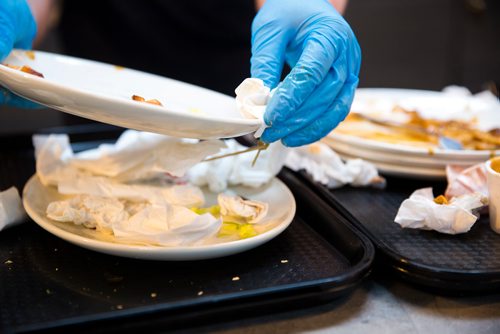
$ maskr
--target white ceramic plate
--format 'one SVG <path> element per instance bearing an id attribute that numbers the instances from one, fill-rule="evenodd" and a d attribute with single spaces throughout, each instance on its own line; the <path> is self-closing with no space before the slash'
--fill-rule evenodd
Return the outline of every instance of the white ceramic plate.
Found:
<path id="1" fill-rule="evenodd" d="M 53 201 L 58 200 L 62 197 L 55 188 L 46 187 L 41 184 L 37 176 L 33 176 L 27 183 L 23 192 L 23 204 L 28 214 L 37 224 L 50 233 L 76 245 L 95 251 L 118 256 L 151 260 L 169 260 L 176 261 L 210 259 L 235 254 L 254 248 L 274 238 L 286 229 L 292 221 L 295 214 L 296 207 L 294 198 L 290 190 L 279 180 L 275 179 L 267 185 L 257 189 L 242 187 L 234 187 L 229 189 L 242 196 L 269 203 L 269 212 L 262 224 L 266 226 L 266 231 L 254 237 L 240 240 L 199 246 L 183 247 L 142 246 L 117 243 L 110 241 L 104 241 L 95 231 L 69 223 L 56 222 L 47 218 L 45 213 L 47 205 Z M 215 195 L 205 192 L 208 205 L 215 203 Z"/>
<path id="2" fill-rule="evenodd" d="M 181 137 L 207 139 L 233 137 L 253 132 L 261 126 L 261 120 L 246 119 L 237 112 L 234 98 L 203 88 L 167 78 L 103 63 L 38 51 L 34 52 L 35 58 L 31 59 L 25 51 L 15 50 L 4 60 L 5 64 L 20 66 L 26 65 L 43 74 L 45 79 L 0 65 L 0 84 L 19 95 L 33 101 L 58 110 L 94 120 L 129 128 Z M 158 99 L 164 106 L 159 106 L 131 100 L 132 95 L 138 95 L 148 99 Z"/>
<path id="3" fill-rule="evenodd" d="M 500 155 L 500 150 L 486 150 L 482 151 L 472 150 L 447 150 L 422 148 L 367 139 L 338 133 L 334 131 L 323 141 L 345 158 L 362 158 L 375 164 L 384 174 L 421 178 L 444 178 L 446 164 L 471 165 L 483 162 L 494 156 Z M 500 127 L 499 110 L 493 108 L 479 100 L 468 97 L 460 97 L 450 96 L 440 92 L 416 90 L 376 88 L 357 89 L 351 111 L 366 113 L 376 117 L 392 119 L 391 112 L 395 105 L 399 105 L 408 109 L 417 110 L 425 117 L 429 117 L 445 119 L 455 118 L 463 120 L 477 118 L 481 127 Z"/>
<path id="4" fill-rule="evenodd" d="M 430 153 L 426 156 L 418 156 L 393 153 L 389 151 L 379 151 L 357 146 L 330 138 L 327 138 L 322 141 L 338 153 L 346 153 L 353 156 L 362 157 L 365 159 L 378 160 L 388 163 L 394 163 L 402 165 L 433 168 L 445 168 L 447 164 L 460 165 L 468 166 L 477 162 L 478 163 L 484 161 L 482 158 L 477 160 L 463 159 L 454 159 L 446 160 L 434 157 L 432 153 Z"/>

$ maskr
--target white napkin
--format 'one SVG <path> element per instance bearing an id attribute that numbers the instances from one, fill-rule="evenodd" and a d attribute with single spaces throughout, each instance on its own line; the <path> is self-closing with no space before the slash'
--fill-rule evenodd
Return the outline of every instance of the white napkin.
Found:
<path id="1" fill-rule="evenodd" d="M 133 203 L 113 198 L 89 195 L 79 195 L 69 199 L 50 203 L 47 209 L 47 216 L 51 219 L 62 222 L 70 222 L 83 225 L 89 228 L 94 228 L 98 231 L 114 235 L 117 240 L 122 242 L 171 246 L 194 245 L 202 243 L 216 234 L 220 227 L 222 222 L 209 214 L 198 215 L 185 207 L 175 205 L 171 205 L 166 202 L 160 203 Z"/>
<path id="2" fill-rule="evenodd" d="M 235 89 L 237 108 L 242 115 L 247 118 L 260 119 L 264 123 L 263 118 L 268 102 L 272 95 L 272 92 L 269 87 L 266 87 L 261 79 L 253 78 L 247 78 Z M 260 137 L 267 126 L 263 123 L 263 126 L 256 131 L 255 135 L 256 139 Z"/>
<path id="3" fill-rule="evenodd" d="M 67 135 L 53 135 L 47 136 L 35 135 L 33 140 L 37 159 L 37 173 L 44 185 L 54 185 L 63 180 L 73 180 L 83 175 L 91 175 L 111 177 L 119 181 L 125 182 L 150 178 L 167 173 L 176 177 L 181 176 L 193 165 L 199 162 L 205 157 L 216 153 L 225 146 L 222 141 L 212 140 L 199 142 L 195 140 L 180 139 L 151 133 L 128 130 L 123 133 L 115 144 L 103 144 L 96 149 L 83 152 L 76 155 L 72 151 Z"/>
<path id="4" fill-rule="evenodd" d="M 85 194 L 104 197 L 122 199 L 133 201 L 146 201 L 152 203 L 160 203 L 165 202 L 175 205 L 187 207 L 196 207 L 204 204 L 204 196 L 201 190 L 197 187 L 188 184 L 180 185 L 171 185 L 163 187 L 154 185 L 134 184 L 124 184 L 105 177 L 84 176 L 73 180 L 64 180 L 59 182 L 58 187 L 59 193 L 68 195 Z"/>
<path id="5" fill-rule="evenodd" d="M 233 196 L 226 194 L 222 193 L 217 196 L 217 201 L 220 207 L 220 212 L 222 216 L 227 217 L 232 221 L 231 217 L 236 217 L 237 221 L 242 219 L 246 222 L 252 224 L 256 224 L 262 221 L 262 220 L 267 214 L 269 207 L 268 203 L 261 202 L 252 200 L 245 200 L 239 196 Z"/>
<path id="6" fill-rule="evenodd" d="M 96 149 L 74 154 L 66 135 L 35 136 L 33 140 L 37 157 L 37 174 L 44 185 L 56 186 L 61 194 L 73 196 L 69 199 L 50 203 L 47 209 L 47 216 L 54 220 L 79 224 L 113 235 L 118 241 L 167 246 L 192 245 L 206 242 L 216 234 L 220 227 L 221 221 L 208 214 L 198 215 L 186 207 L 203 206 L 204 197 L 200 188 L 186 184 L 166 184 L 165 179 L 171 180 L 175 176 L 182 176 L 186 170 L 206 157 L 215 153 L 225 146 L 223 142 L 187 140 L 129 130 L 125 132 L 115 144 L 102 145 Z"/>
<path id="7" fill-rule="evenodd" d="M 324 184 L 329 188 L 338 188 L 348 184 L 355 186 L 372 186 L 380 188 L 384 188 L 386 183 L 384 178 L 378 175 L 376 167 L 372 164 L 360 159 L 347 160 L 345 164 L 338 155 L 329 147 L 322 143 L 315 143 L 310 145 L 297 148 L 291 149 L 286 159 L 285 164 L 287 167 L 295 171 L 303 169 L 317 182 Z"/>
<path id="8" fill-rule="evenodd" d="M 478 218 L 473 212 L 487 204 L 488 198 L 479 193 L 474 193 L 452 198 L 449 204 L 435 204 L 432 188 L 425 188 L 414 191 L 409 198 L 402 202 L 394 221 L 404 228 L 411 228 L 429 230 L 435 230 L 442 233 L 451 234 L 456 234 L 468 232 Z"/>
<path id="9" fill-rule="evenodd" d="M 192 167 L 187 174 L 188 178 L 192 184 L 199 186 L 208 186 L 212 192 L 221 192 L 230 185 L 242 185 L 257 188 L 269 182 L 274 176 L 278 174 L 282 167 L 288 151 L 281 143 L 277 142 L 272 144 L 265 150 L 261 152 L 255 166 L 251 166 L 256 154 L 256 151 L 241 154 L 198 164 Z M 221 150 L 217 155 L 220 155 L 243 150 L 247 148 L 241 145 L 234 140 L 226 140 L 227 148 Z"/>
<path id="10" fill-rule="evenodd" d="M 446 170 L 448 185 L 444 195 L 448 198 L 450 198 L 470 193 L 478 192 L 487 197 L 489 194 L 487 184 L 487 175 L 486 168 L 484 163 L 480 163 L 469 167 L 449 165 L 446 166 Z"/>
<path id="11" fill-rule="evenodd" d="M 4 191 L 0 192 L 0 231 L 6 228 L 20 223 L 24 220 L 25 216 L 25 212 L 20 198 L 19 193 L 16 187 L 12 187 Z"/>

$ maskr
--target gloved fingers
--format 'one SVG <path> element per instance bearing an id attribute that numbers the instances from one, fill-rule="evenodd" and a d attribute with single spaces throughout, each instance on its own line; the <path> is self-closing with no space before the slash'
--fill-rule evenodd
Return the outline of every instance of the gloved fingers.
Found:
<path id="1" fill-rule="evenodd" d="M 266 87 L 275 88 L 280 80 L 284 65 L 286 46 L 288 42 L 287 34 L 283 31 L 274 27 L 275 22 L 271 21 L 265 23 L 257 28 L 254 23 L 252 27 L 252 38 L 251 77 L 262 79 Z"/>
<path id="2" fill-rule="evenodd" d="M 341 90 L 337 97 L 328 108 L 321 116 L 305 127 L 290 134 L 282 139 L 282 141 L 285 146 L 294 147 L 305 145 L 319 140 L 327 135 L 342 121 L 343 121 L 349 112 L 358 82 L 357 76 L 351 75 Z"/>
<path id="3" fill-rule="evenodd" d="M 335 50 L 329 38 L 320 33 L 315 33 L 307 38 L 304 48 L 300 57 L 296 64 L 284 80 L 278 86 L 269 102 L 264 118 L 265 123 L 270 126 L 282 122 L 295 114 L 299 108 L 323 80 L 329 71 L 335 59 Z"/>
<path id="4" fill-rule="evenodd" d="M 0 105 L 8 104 L 8 105 L 20 108 L 29 109 L 38 109 L 43 108 L 43 106 L 34 102 L 31 101 L 23 98 L 17 95 L 2 87 L 0 87 Z"/>
<path id="5" fill-rule="evenodd" d="M 31 48 L 31 45 L 36 33 L 36 24 L 28 4 L 23 0 L 8 0 L 0 2 L 0 60 L 2 60 L 9 54 L 13 47 L 27 49 Z"/>
<path id="6" fill-rule="evenodd" d="M 261 138 L 264 142 L 269 143 L 276 141 L 306 126 L 322 115 L 320 114 L 328 108 L 331 102 L 334 101 L 342 88 L 347 77 L 347 69 L 344 55 L 337 60 L 327 74 L 325 78 L 302 105 L 302 106 L 286 119 L 274 122 L 272 127 L 267 128 L 264 132 Z M 268 108 L 266 112 L 275 112 Z"/>

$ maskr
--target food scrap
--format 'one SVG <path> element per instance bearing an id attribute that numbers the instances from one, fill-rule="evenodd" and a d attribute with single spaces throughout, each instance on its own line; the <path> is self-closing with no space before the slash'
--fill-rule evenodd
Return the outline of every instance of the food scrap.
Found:
<path id="1" fill-rule="evenodd" d="M 17 66 L 8 64 L 3 64 L 6 66 L 10 68 L 24 72 L 30 74 L 43 78 L 44 78 L 44 75 L 41 73 L 26 65 L 21 66 Z"/>
<path id="2" fill-rule="evenodd" d="M 35 52 L 32 50 L 28 50 L 24 52 L 28 59 L 29 58 L 31 60 L 35 60 Z"/>
<path id="3" fill-rule="evenodd" d="M 252 225 L 258 223 L 266 216 L 268 209 L 268 204 L 259 201 L 245 200 L 239 196 L 232 196 L 222 193 L 218 195 L 218 205 L 214 205 L 206 208 L 191 208 L 192 211 L 200 215 L 208 213 L 217 219 L 222 219 L 222 223 L 217 236 L 222 238 L 229 237 L 236 237 L 239 239 L 244 239 L 256 236 L 258 233 Z"/>
<path id="4" fill-rule="evenodd" d="M 163 106 L 161 102 L 160 101 L 156 99 L 152 99 L 146 100 L 144 97 L 136 95 L 133 95 L 132 98 L 134 101 L 143 102 L 160 106 Z"/>
<path id="5" fill-rule="evenodd" d="M 439 138 L 446 137 L 461 143 L 464 149 L 473 150 L 493 150 L 500 149 L 500 132 L 497 128 L 487 131 L 479 130 L 476 123 L 472 121 L 427 119 L 422 117 L 418 112 L 411 110 L 407 110 L 397 106 L 393 110 L 394 115 L 407 120 L 399 127 L 383 120 L 371 120 L 363 114 L 352 112 L 348 115 L 345 121 L 341 123 L 334 133 L 349 135 L 379 141 L 428 148 L 435 148 L 439 147 Z"/>
<path id="6" fill-rule="evenodd" d="M 447 205 L 448 203 L 448 202 L 447 198 L 443 195 L 440 195 L 436 197 L 435 196 L 434 201 L 435 203 L 441 205 Z"/>
<path id="7" fill-rule="evenodd" d="M 219 194 L 217 199 L 220 206 L 220 213 L 223 218 L 223 221 L 238 223 L 242 223 L 255 224 L 262 220 L 267 214 L 268 208 L 268 204 L 262 202 L 250 200 L 245 200 L 239 196 L 231 196 L 223 193 Z"/>

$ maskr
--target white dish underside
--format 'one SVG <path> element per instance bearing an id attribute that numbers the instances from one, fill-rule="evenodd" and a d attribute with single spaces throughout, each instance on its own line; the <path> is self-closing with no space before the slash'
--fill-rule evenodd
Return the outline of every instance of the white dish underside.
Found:
<path id="1" fill-rule="evenodd" d="M 18 95 L 54 109 L 101 122 L 138 130 L 153 132 L 179 137 L 207 139 L 235 137 L 256 131 L 262 124 L 260 120 L 246 119 L 238 112 L 234 98 L 200 87 L 164 77 L 103 63 L 55 54 L 37 51 L 33 60 L 23 50 L 15 50 L 4 60 L 5 64 L 20 66 L 26 65 L 43 74 L 44 79 L 0 64 L 0 84 Z M 134 101 L 130 98 L 136 94 L 147 99 L 158 99 L 163 106 Z"/>
<path id="2" fill-rule="evenodd" d="M 46 208 L 49 203 L 63 198 L 55 188 L 43 186 L 35 174 L 27 183 L 23 192 L 23 204 L 27 213 L 37 224 L 50 233 L 75 245 L 95 251 L 112 255 L 140 259 L 173 261 L 198 260 L 221 257 L 238 253 L 257 247 L 269 241 L 284 231 L 292 221 L 295 214 L 296 206 L 293 195 L 286 185 L 277 179 L 273 179 L 268 185 L 256 189 L 245 187 L 233 187 L 228 189 L 246 198 L 269 203 L 269 211 L 262 224 L 268 230 L 251 238 L 233 241 L 222 241 L 218 243 L 206 245 L 177 247 L 145 246 L 120 243 L 104 238 L 100 232 L 70 223 L 62 223 L 51 220 L 46 217 Z M 215 195 L 204 189 L 208 205 L 215 204 Z"/>

